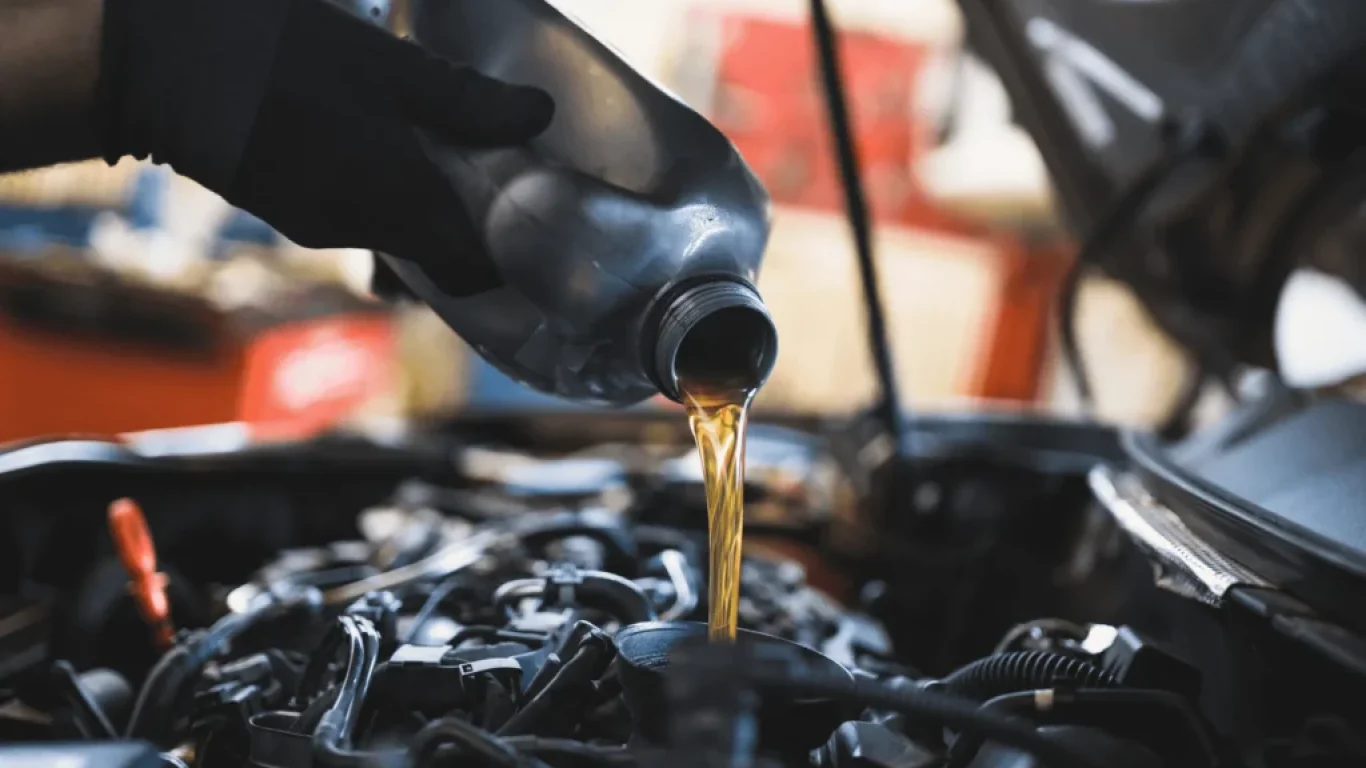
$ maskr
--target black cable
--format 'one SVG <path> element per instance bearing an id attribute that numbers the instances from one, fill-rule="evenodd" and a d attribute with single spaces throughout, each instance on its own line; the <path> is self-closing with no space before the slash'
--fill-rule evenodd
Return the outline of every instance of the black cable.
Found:
<path id="1" fill-rule="evenodd" d="M 306 702 L 316 697 L 323 692 L 324 678 L 337 653 L 346 642 L 347 638 L 340 626 L 334 624 L 317 647 L 311 654 L 303 672 L 294 699 L 294 707 L 299 708 L 304 707 Z"/>
<path id="2" fill-rule="evenodd" d="M 1051 768 L 1106 768 L 1103 764 L 1037 732 L 1028 724 L 1002 717 L 996 713 L 982 710 L 976 703 L 950 695 L 917 689 L 890 689 L 877 680 L 857 679 L 853 681 L 773 674 L 769 670 L 751 669 L 749 679 L 768 688 L 781 690 L 790 695 L 838 700 L 861 706 L 889 710 L 909 716 L 932 719 L 953 730 L 976 734 L 986 739 L 1032 753 Z"/>
<path id="3" fill-rule="evenodd" d="M 167 749 L 174 740 L 171 728 L 175 713 L 182 710 L 193 683 L 205 665 L 244 632 L 261 623 L 289 612 L 316 606 L 321 599 L 315 588 L 296 588 L 265 593 L 251 604 L 245 612 L 224 615 L 208 629 L 192 636 L 174 647 L 160 658 L 142 685 L 126 730 L 128 738 L 149 740 Z"/>
<path id="4" fill-rule="evenodd" d="M 1076 317 L 1081 281 L 1087 268 L 1079 254 L 1065 273 L 1058 295 L 1058 308 L 1059 338 L 1064 365 L 1070 374 L 1083 415 L 1092 416 L 1095 411 L 1095 403 L 1089 375 L 1084 357 L 1081 353 L 1077 336 L 1077 324 Z"/>
<path id="5" fill-rule="evenodd" d="M 1094 393 L 1077 338 L 1076 315 L 1081 283 L 1086 271 L 1099 264 L 1116 239 L 1130 230 L 1162 183 L 1175 171 L 1187 162 L 1212 156 L 1219 153 L 1218 138 L 1207 124 L 1198 120 L 1185 123 L 1170 123 L 1163 128 L 1167 144 L 1161 152 L 1143 168 L 1083 243 L 1074 261 L 1065 275 L 1058 296 L 1059 335 L 1064 362 L 1070 373 L 1084 414 L 1094 414 Z"/>
<path id="6" fill-rule="evenodd" d="M 871 355 L 882 392 L 877 411 L 889 435 L 896 443 L 899 452 L 900 442 L 905 435 L 903 413 L 893 365 L 873 247 L 870 216 L 864 193 L 851 119 L 846 102 L 838 50 L 839 43 L 823 0 L 811 0 L 811 17 L 832 136 L 842 182 L 848 219 L 854 240 L 860 273 Z"/>
<path id="7" fill-rule="evenodd" d="M 1000 695 L 1025 690 L 1032 690 L 1062 685 L 1091 688 L 1114 687 L 1118 685 L 1113 675 L 1087 659 L 1048 651 L 1018 651 L 998 654 L 976 660 L 956 670 L 941 681 L 944 689 L 955 695 L 978 701 L 984 701 Z"/>
<path id="8" fill-rule="evenodd" d="M 1187 700 L 1172 691 L 1154 690 L 1069 688 L 1014 692 L 993 698 L 982 706 L 982 711 L 1035 717 L 1042 724 L 1068 724 L 1098 728 L 1121 736 L 1157 738 L 1161 734 L 1168 745 L 1165 749 L 1181 752 L 1175 764 L 1190 766 L 1213 766 L 1219 763 L 1218 751 L 1208 729 Z M 981 734 L 963 733 L 952 745 L 944 768 L 968 768 L 986 740 Z M 1165 714 L 1166 722 L 1154 718 Z"/>
<path id="9" fill-rule="evenodd" d="M 454 717 L 448 717 L 428 723 L 414 738 L 409 752 L 413 765 L 421 767 L 433 764 L 438 750 L 445 745 L 456 746 L 468 755 L 482 759 L 484 764 L 498 766 L 502 768 L 547 768 L 542 761 L 523 755 L 504 740 L 472 724 Z"/>
<path id="10" fill-rule="evenodd" d="M 58 686 L 65 690 L 68 703 L 85 723 L 86 737 L 92 739 L 117 739 L 118 735 L 106 714 L 97 701 L 89 694 L 72 665 L 64 660 L 58 660 L 52 664 L 52 674 Z"/>
<path id="11" fill-rule="evenodd" d="M 551 681 L 524 706 L 498 729 L 498 736 L 512 736 L 529 734 L 554 707 L 561 691 L 574 684 L 584 682 L 590 678 L 597 666 L 600 659 L 600 654 L 596 646 L 587 645 L 580 648 L 555 674 Z"/>
<path id="12" fill-rule="evenodd" d="M 618 766 L 628 768 L 638 765 L 639 761 L 636 755 L 627 747 L 595 745 L 571 739 L 546 738 L 531 736 L 514 736 L 503 739 L 503 742 L 522 753 L 534 756 L 557 757 L 571 758 L 592 766 Z"/>
<path id="13" fill-rule="evenodd" d="M 365 659 L 367 648 L 366 640 L 360 619 L 353 616 L 338 617 L 338 623 L 342 630 L 347 654 L 347 662 L 343 676 L 336 689 L 336 697 L 329 709 L 324 713 L 315 734 L 329 732 L 329 738 L 334 738 L 340 744 L 345 744 L 349 739 L 351 726 L 358 708 L 358 699 L 366 664 Z"/>
<path id="14" fill-rule="evenodd" d="M 326 691 L 317 696 L 304 708 L 299 716 L 290 727 L 291 732 L 301 734 L 312 734 L 320 721 L 323 714 L 331 708 L 335 702 L 335 691 Z"/>
<path id="15" fill-rule="evenodd" d="M 380 636 L 369 620 L 363 617 L 344 615 L 337 620 L 343 631 L 348 654 L 345 673 L 337 687 L 332 705 L 321 717 L 313 735 L 313 756 L 320 765 L 348 768 L 355 766 L 370 766 L 383 757 L 379 754 L 353 751 L 350 744 L 379 654 Z"/>
<path id="16" fill-rule="evenodd" d="M 231 613 L 219 619 L 202 635 L 189 644 L 194 659 L 199 663 L 205 663 L 219 653 L 233 640 L 259 621 L 270 609 L 273 603 L 269 601 L 262 601 L 257 608 L 244 613 Z"/>
<path id="17" fill-rule="evenodd" d="M 169 733 L 171 715 L 180 701 L 189 681 L 198 670 L 190 663 L 191 655 L 184 645 L 177 645 L 163 655 L 152 668 L 143 682 L 126 730 L 126 738 L 148 740 L 162 747 L 169 747 L 172 740 Z"/>
<path id="18" fill-rule="evenodd" d="M 1170 442 L 1182 439 L 1191 432 L 1193 411 L 1200 402 L 1205 391 L 1207 376 L 1205 366 L 1198 358 L 1188 368 L 1182 382 L 1182 387 L 1168 414 L 1155 431 L 1162 440 Z"/>
<path id="19" fill-rule="evenodd" d="M 546 639 L 545 633 L 513 631 L 490 625 L 473 625 L 463 627 L 444 643 L 452 647 L 458 647 L 467 641 L 474 640 L 523 643 L 534 647 L 543 644 Z"/>
<path id="20" fill-rule="evenodd" d="M 609 614 L 623 625 L 656 621 L 658 616 L 651 600 L 635 582 L 610 572 L 572 568 L 568 579 L 560 580 L 555 570 L 541 578 L 528 578 L 506 582 L 494 594 L 494 607 L 512 616 L 516 604 L 528 599 L 539 599 L 543 606 L 559 607 L 563 592 L 558 587 L 562 584 L 572 585 L 572 602 L 578 607 L 592 608 Z"/>
<path id="21" fill-rule="evenodd" d="M 990 711 L 1005 714 L 1024 714 L 1033 712 L 1036 708 L 1036 691 L 1017 691 L 992 698 L 981 706 L 981 711 Z M 950 747 L 943 768 L 967 768 L 975 759 L 986 740 L 981 735 L 973 733 L 964 733 L 959 736 Z"/>
<path id="22" fill-rule="evenodd" d="M 462 586 L 463 575 L 456 575 L 438 584 L 428 596 L 414 618 L 405 639 L 405 643 L 413 643 L 426 623 L 444 600 Z"/>
<path id="23" fill-rule="evenodd" d="M 544 688 L 550 684 L 563 665 L 563 661 L 557 652 L 551 651 L 546 656 L 540 667 L 532 678 L 527 684 L 523 695 L 529 699 L 534 699 Z"/>
<path id="24" fill-rule="evenodd" d="M 1048 716 L 1077 724 L 1119 731 L 1124 735 L 1173 736 L 1180 732 L 1181 738 L 1177 747 L 1186 752 L 1178 762 L 1184 765 L 1201 764 L 1213 766 L 1222 763 L 1220 752 L 1210 728 L 1187 698 L 1173 691 L 1152 689 L 1082 689 L 1056 691 Z M 1166 721 L 1160 725 L 1142 713 L 1166 715 Z M 1169 740 L 1167 747 L 1159 746 L 1160 751 L 1173 747 Z"/>

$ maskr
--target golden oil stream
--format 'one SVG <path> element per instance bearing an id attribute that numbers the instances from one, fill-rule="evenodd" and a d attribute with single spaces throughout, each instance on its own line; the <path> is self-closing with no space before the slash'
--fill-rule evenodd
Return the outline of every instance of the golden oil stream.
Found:
<path id="1" fill-rule="evenodd" d="M 707 498 L 710 560 L 709 567 L 709 637 L 714 642 L 733 642 L 737 631 L 742 556 L 744 451 L 746 429 L 749 407 L 755 393 L 753 389 L 719 391 L 683 384 L 679 387 L 689 416 L 689 423 L 700 454 Z"/>

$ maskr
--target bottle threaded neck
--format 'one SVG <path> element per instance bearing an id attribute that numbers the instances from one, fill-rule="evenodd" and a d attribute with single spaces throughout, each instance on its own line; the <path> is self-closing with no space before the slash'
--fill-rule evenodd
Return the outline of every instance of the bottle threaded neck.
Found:
<path id="1" fill-rule="evenodd" d="M 776 361 L 778 348 L 777 331 L 767 310 L 756 290 L 745 283 L 720 278 L 693 285 L 679 293 L 669 301 L 659 321 L 651 368 L 652 377 L 662 393 L 671 399 L 681 402 L 681 387 L 686 384 L 717 389 L 757 389 L 767 380 Z"/>

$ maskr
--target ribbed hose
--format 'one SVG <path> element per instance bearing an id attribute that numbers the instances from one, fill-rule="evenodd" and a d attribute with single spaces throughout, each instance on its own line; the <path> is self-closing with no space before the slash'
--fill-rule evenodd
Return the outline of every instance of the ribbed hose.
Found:
<path id="1" fill-rule="evenodd" d="M 957 670 L 941 681 L 946 689 L 953 694 L 979 701 L 983 701 L 1012 692 L 1052 687 L 1056 685 L 1090 688 L 1106 688 L 1117 687 L 1118 683 L 1110 673 L 1086 660 L 1047 651 L 1025 651 L 1000 654 L 977 660 Z"/>

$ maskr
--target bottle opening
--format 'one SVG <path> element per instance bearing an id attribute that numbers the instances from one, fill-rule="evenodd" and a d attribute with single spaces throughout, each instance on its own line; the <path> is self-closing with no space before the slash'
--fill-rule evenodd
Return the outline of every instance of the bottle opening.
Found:
<path id="1" fill-rule="evenodd" d="M 679 347 L 674 364 L 675 381 L 686 381 L 714 390 L 756 389 L 762 385 L 772 367 L 773 327 L 767 315 L 747 307 L 732 307 L 716 311 L 699 321 L 685 337 Z"/>
<path id="2" fill-rule="evenodd" d="M 757 293 L 747 285 L 727 280 L 704 283 L 684 291 L 671 302 L 660 323 L 655 352 L 655 376 L 662 392 L 671 399 L 680 400 L 680 384 L 713 390 L 757 389 L 766 381 L 776 361 L 778 344 L 776 328 Z"/>

